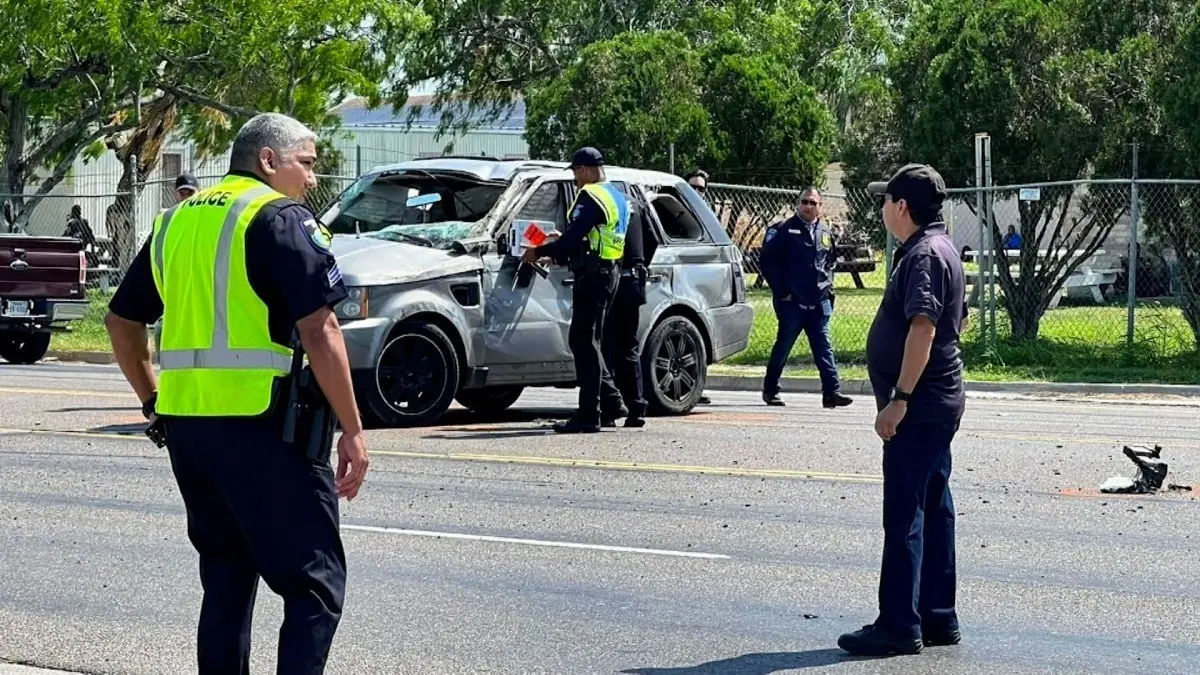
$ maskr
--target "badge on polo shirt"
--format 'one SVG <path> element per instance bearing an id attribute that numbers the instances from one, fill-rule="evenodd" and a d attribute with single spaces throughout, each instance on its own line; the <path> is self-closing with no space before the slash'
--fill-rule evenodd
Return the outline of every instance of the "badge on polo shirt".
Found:
<path id="1" fill-rule="evenodd" d="M 314 219 L 308 219 L 303 222 L 303 226 L 305 230 L 309 240 L 317 250 L 323 253 L 328 252 L 332 241 L 332 235 L 325 225 Z"/>
<path id="2" fill-rule="evenodd" d="M 823 232 L 821 236 L 821 243 L 822 247 L 827 248 L 831 248 L 831 235 L 827 232 Z"/>

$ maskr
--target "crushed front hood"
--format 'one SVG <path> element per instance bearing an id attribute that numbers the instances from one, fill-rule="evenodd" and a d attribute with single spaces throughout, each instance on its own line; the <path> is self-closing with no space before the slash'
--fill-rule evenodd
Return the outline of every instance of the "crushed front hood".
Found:
<path id="1" fill-rule="evenodd" d="M 477 256 L 457 254 L 413 244 L 394 242 L 381 239 L 351 235 L 334 235 L 331 247 L 346 286 L 367 286 L 411 283 L 441 277 L 473 272 L 482 269 L 483 263 Z"/>

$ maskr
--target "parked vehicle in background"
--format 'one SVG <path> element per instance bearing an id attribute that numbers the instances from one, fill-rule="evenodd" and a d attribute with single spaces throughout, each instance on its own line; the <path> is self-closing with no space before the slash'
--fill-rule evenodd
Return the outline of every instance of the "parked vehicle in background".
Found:
<path id="1" fill-rule="evenodd" d="M 0 235 L 0 358 L 11 363 L 30 364 L 42 360 L 48 351 L 52 332 L 67 330 L 70 322 L 85 317 L 88 307 L 86 296 L 86 262 L 83 244 L 79 239 L 17 235 Z"/>
<path id="2" fill-rule="evenodd" d="M 333 235 L 332 249 L 351 297 L 336 308 L 345 338 L 363 415 L 389 426 L 423 425 L 437 420 L 454 401 L 479 412 L 495 412 L 510 407 L 528 386 L 574 387 L 577 383 L 568 339 L 573 279 L 569 270 L 557 265 L 544 270 L 520 263 L 523 235 L 531 225 L 546 233 L 563 232 L 576 189 L 565 163 L 481 158 L 432 158 L 377 168 L 360 178 L 318 216 Z M 746 349 L 754 313 L 746 299 L 740 255 L 704 200 L 681 177 L 609 165 L 606 176 L 636 202 L 646 203 L 654 251 L 640 329 L 646 392 L 653 414 L 681 414 L 692 410 L 704 389 L 708 365 Z"/>

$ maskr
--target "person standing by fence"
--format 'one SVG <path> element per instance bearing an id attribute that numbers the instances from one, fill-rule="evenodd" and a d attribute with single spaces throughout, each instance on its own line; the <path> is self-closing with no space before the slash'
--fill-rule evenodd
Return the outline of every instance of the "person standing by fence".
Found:
<path id="1" fill-rule="evenodd" d="M 772 292 L 774 309 L 778 320 L 778 331 L 765 376 L 762 395 L 764 402 L 773 406 L 783 406 L 779 383 L 787 359 L 800 333 L 805 332 L 821 378 L 824 408 L 845 407 L 853 401 L 840 393 L 840 382 L 830 339 L 829 323 L 833 308 L 833 283 L 836 258 L 832 232 L 821 219 L 821 196 L 815 188 L 808 188 L 801 194 L 795 214 L 791 218 L 768 228 L 761 254 L 760 268 Z"/>

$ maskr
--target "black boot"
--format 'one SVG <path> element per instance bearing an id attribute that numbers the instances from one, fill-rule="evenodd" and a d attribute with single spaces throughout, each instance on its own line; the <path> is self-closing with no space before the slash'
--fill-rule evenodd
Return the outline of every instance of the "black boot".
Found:
<path id="1" fill-rule="evenodd" d="M 923 646 L 921 638 L 897 636 L 874 625 L 866 625 L 861 630 L 842 635 L 837 642 L 838 646 L 850 654 L 860 656 L 887 656 L 897 654 L 917 654 L 921 652 Z"/>
<path id="2" fill-rule="evenodd" d="M 850 405 L 854 400 L 837 392 L 827 394 L 823 395 L 823 408 L 831 408 L 844 407 Z"/>

